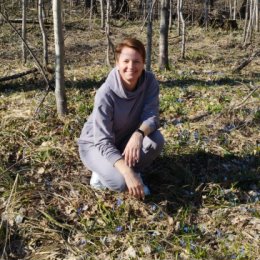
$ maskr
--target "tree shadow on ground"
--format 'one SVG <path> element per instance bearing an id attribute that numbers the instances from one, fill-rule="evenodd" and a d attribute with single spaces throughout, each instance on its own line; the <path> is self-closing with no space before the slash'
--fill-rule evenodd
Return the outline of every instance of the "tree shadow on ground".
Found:
<path id="1" fill-rule="evenodd" d="M 17 92 L 23 92 L 36 90 L 45 91 L 47 87 L 47 86 L 46 82 L 42 79 L 37 79 L 29 78 L 31 79 L 21 78 L 23 79 L 16 80 L 12 80 L 4 82 L 0 82 L 0 93 Z M 105 78 L 103 78 L 99 80 L 92 79 L 80 80 L 75 81 L 71 80 L 66 80 L 65 83 L 65 88 L 68 89 L 73 89 L 73 88 L 82 90 L 95 89 L 99 88 L 103 83 L 105 80 Z M 51 86 L 50 91 L 54 91 L 55 84 L 54 80 L 50 80 L 50 84 Z"/>
<path id="2" fill-rule="evenodd" d="M 255 79 L 251 78 L 249 79 L 245 79 L 241 80 L 241 78 L 229 77 L 225 77 L 217 79 L 207 80 L 203 80 L 197 79 L 193 77 L 186 77 L 188 78 L 180 79 L 176 79 L 164 81 L 159 81 L 159 83 L 164 85 L 164 87 L 171 87 L 175 86 L 182 87 L 196 86 L 211 87 L 216 87 L 224 85 L 232 86 L 236 86 L 243 83 L 244 84 L 249 84 L 250 82 L 254 82 Z"/>
<path id="3" fill-rule="evenodd" d="M 210 184 L 218 184 L 222 189 L 227 189 L 235 185 L 238 188 L 244 191 L 252 190 L 252 187 L 260 184 L 259 167 L 260 163 L 260 159 L 259 155 L 242 157 L 234 156 L 221 157 L 210 153 L 200 152 L 199 153 L 182 155 L 173 155 L 172 157 L 164 156 L 157 159 L 149 169 L 147 169 L 146 181 L 151 188 L 152 192 L 152 196 L 146 200 L 149 202 L 153 202 L 159 204 L 166 205 L 166 211 L 169 213 L 175 213 L 179 208 L 184 207 L 200 208 L 202 205 L 202 196 L 204 187 Z"/>
<path id="4" fill-rule="evenodd" d="M 238 77 L 225 77 L 217 79 L 209 80 L 203 80 L 197 79 L 193 77 L 187 77 L 179 79 L 175 79 L 163 81 L 157 81 L 165 87 L 170 87 L 168 88 L 177 87 L 202 86 L 207 87 L 215 87 L 225 85 L 231 86 L 235 86 L 241 83 L 248 84 L 255 81 L 255 78 L 242 79 Z M 4 82 L 0 82 L 0 93 L 11 92 L 23 92 L 35 90 L 39 90 L 43 91 L 46 89 L 47 85 L 40 74 L 33 76 L 20 78 L 15 80 L 11 80 Z M 76 80 L 76 81 L 65 78 L 65 88 L 68 89 L 73 89 L 73 88 L 82 90 L 93 89 L 97 89 L 105 82 L 106 76 L 98 80 L 96 79 L 92 79 Z M 51 87 L 50 91 L 53 91 L 55 84 L 54 79 L 50 80 Z"/>

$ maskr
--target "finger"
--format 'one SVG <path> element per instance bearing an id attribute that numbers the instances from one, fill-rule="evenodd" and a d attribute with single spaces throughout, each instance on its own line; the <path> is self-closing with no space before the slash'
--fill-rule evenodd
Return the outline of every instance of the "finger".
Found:
<path id="1" fill-rule="evenodd" d="M 128 151 L 126 151 L 125 156 L 125 160 L 126 166 L 127 164 L 130 168 L 131 167 L 130 162 L 130 156 Z"/>
<path id="2" fill-rule="evenodd" d="M 136 162 L 138 163 L 140 158 L 140 153 L 139 149 L 135 151 L 135 157 L 134 155 L 135 161 Z"/>
<path id="3" fill-rule="evenodd" d="M 130 167 L 134 166 L 135 164 L 135 156 L 134 151 L 130 151 L 129 156 L 129 161 Z"/>

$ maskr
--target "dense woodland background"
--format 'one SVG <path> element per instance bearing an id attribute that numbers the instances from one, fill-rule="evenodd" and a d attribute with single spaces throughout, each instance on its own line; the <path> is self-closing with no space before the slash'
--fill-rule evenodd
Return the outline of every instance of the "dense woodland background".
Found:
<path id="1" fill-rule="evenodd" d="M 58 1 L 0 0 L 0 7 L 0 217 L 0 259 L 190 259 L 242 259 L 259 260 L 260 236 L 260 98 L 260 65 L 259 0 L 198 1 L 194 0 L 98 1 Z M 161 128 L 166 140 L 166 145 L 161 155 L 145 173 L 147 182 L 153 195 L 141 201 L 108 191 L 94 191 L 89 186 L 90 173 L 80 162 L 76 142 L 82 127 L 93 107 L 94 96 L 114 64 L 113 47 L 123 39 L 130 36 L 139 38 L 145 43 L 147 51 L 146 69 L 153 71 L 160 85 L 160 108 Z"/>

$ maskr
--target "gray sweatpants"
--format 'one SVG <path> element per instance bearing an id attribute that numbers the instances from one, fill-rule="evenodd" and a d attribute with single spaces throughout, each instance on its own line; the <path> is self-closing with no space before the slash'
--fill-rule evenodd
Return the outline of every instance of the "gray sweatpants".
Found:
<path id="1" fill-rule="evenodd" d="M 90 170 L 96 172 L 99 176 L 101 183 L 110 189 L 116 191 L 123 191 L 126 189 L 126 185 L 125 180 L 121 173 L 105 158 L 101 154 L 94 145 L 92 148 L 87 147 L 83 144 L 79 144 L 79 149 L 80 157 L 84 165 Z M 157 130 L 144 138 L 143 141 L 140 160 L 139 161 L 134 168 L 135 172 L 142 172 L 145 167 L 149 166 L 156 157 L 158 157 L 162 150 L 164 143 L 164 139 L 161 133 Z"/>

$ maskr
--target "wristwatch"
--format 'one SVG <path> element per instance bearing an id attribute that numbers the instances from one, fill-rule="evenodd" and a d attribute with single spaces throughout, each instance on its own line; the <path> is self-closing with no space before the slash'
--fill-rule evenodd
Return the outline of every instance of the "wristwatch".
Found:
<path id="1" fill-rule="evenodd" d="M 136 131 L 137 132 L 141 133 L 142 135 L 144 139 L 145 135 L 144 131 L 138 128 Z"/>

